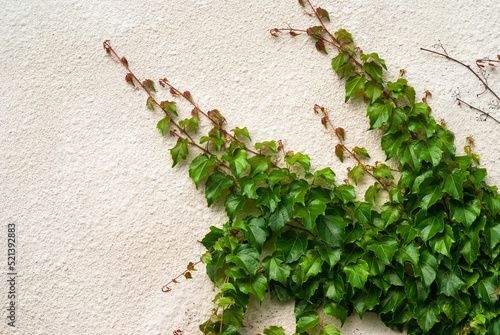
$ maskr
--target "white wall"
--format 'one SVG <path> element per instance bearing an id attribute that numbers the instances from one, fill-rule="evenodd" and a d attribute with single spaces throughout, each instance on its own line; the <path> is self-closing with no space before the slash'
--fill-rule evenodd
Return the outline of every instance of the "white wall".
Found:
<path id="1" fill-rule="evenodd" d="M 348 163 L 341 165 L 332 152 L 336 141 L 323 132 L 319 119 L 311 110 L 315 102 L 329 108 L 336 124 L 346 129 L 348 146 L 366 146 L 375 160 L 383 160 L 378 133 L 366 133 L 365 105 L 360 101 L 343 104 L 343 84 L 330 69 L 330 56 L 321 55 L 306 36 L 272 38 L 268 32 L 273 27 L 283 27 L 285 21 L 296 27 L 308 27 L 317 23 L 303 13 L 296 1 L 218 1 L 214 0 L 154 1 L 26 1 L 4 0 L 0 5 L 0 82 L 0 225 L 17 224 L 18 278 L 17 333 L 22 334 L 170 334 L 180 327 L 186 334 L 197 334 L 197 325 L 210 316 L 212 289 L 201 268 L 190 282 L 183 282 L 166 295 L 160 287 L 204 252 L 199 242 L 210 225 L 221 225 L 226 219 L 220 203 L 208 209 L 203 194 L 188 178 L 186 163 L 172 169 L 168 150 L 175 142 L 170 138 L 163 139 L 155 127 L 162 115 L 146 109 L 144 92 L 134 91 L 124 82 L 125 70 L 106 56 L 101 43 L 107 38 L 141 78 L 157 79 L 166 77 L 182 90 L 189 89 L 204 110 L 219 109 L 233 126 L 247 126 L 255 141 L 285 139 L 287 149 L 310 154 L 315 169 L 330 165 L 343 180 Z M 487 109 L 491 95 L 475 96 L 483 90 L 474 77 L 459 65 L 419 50 L 441 41 L 451 55 L 472 65 L 476 58 L 497 55 L 500 50 L 499 1 L 385 1 L 319 0 L 314 2 L 331 12 L 331 29 L 346 28 L 365 52 L 377 52 L 389 65 L 388 79 L 395 79 L 402 67 L 421 98 L 425 88 L 434 94 L 430 102 L 435 118 L 444 118 L 456 137 L 457 148 L 463 147 L 466 136 L 473 135 L 490 183 L 500 185 L 500 124 L 480 121 L 475 113 L 454 104 L 452 94 L 458 86 L 465 100 Z M 244 334 L 256 334 L 269 325 L 283 325 L 291 335 L 294 327 L 291 304 L 279 305 L 266 299 L 261 308 L 254 300 L 248 320 L 254 327 Z M 362 322 L 354 315 L 345 326 L 342 334 L 392 334 L 374 315 L 366 314 Z M 7 284 L 1 279 L 0 293 L 2 310 L 0 333 L 9 334 L 13 331 L 5 325 Z M 490 83 L 500 92 L 500 72 L 491 70 Z M 6 229 L 2 228 L 0 247 L 6 251 Z M 2 250 L 2 274 L 6 273 L 6 253 Z M 191 109 L 181 102 L 179 108 L 186 116 Z M 166 91 L 160 91 L 160 97 L 170 97 Z M 488 110 L 498 117 L 500 110 Z"/>

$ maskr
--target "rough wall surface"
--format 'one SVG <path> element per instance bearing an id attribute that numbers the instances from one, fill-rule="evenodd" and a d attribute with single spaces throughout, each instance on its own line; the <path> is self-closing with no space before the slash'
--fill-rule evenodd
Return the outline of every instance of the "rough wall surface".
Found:
<path id="1" fill-rule="evenodd" d="M 125 70 L 105 55 L 101 44 L 106 38 L 126 58 L 138 76 L 155 80 L 166 77 L 182 90 L 188 89 L 204 110 L 219 108 L 231 126 L 247 126 L 256 142 L 280 138 L 286 142 L 286 149 L 310 154 L 314 169 L 329 165 L 343 178 L 347 164 L 340 164 L 332 152 L 336 141 L 323 132 L 318 117 L 311 111 L 315 102 L 329 108 L 336 124 L 346 129 L 348 146 L 365 145 L 375 160 L 385 160 L 379 146 L 379 133 L 369 133 L 362 100 L 343 104 L 344 85 L 330 69 L 331 56 L 321 55 L 306 36 L 271 38 L 269 30 L 286 22 L 298 28 L 317 24 L 301 10 L 296 0 L 276 1 L 165 0 L 161 1 L 26 1 L 4 0 L 0 5 L 0 65 L 2 80 L 0 87 L 0 213 L 2 258 L 8 241 L 3 227 L 15 222 L 17 229 L 17 329 L 6 326 L 6 259 L 1 259 L 2 273 L 0 292 L 2 311 L 0 333 L 39 334 L 170 334 L 179 327 L 187 334 L 198 334 L 197 325 L 210 316 L 212 288 L 202 269 L 194 274 L 194 280 L 177 285 L 168 295 L 161 292 L 160 287 L 204 252 L 199 242 L 210 225 L 221 225 L 226 219 L 220 202 L 207 209 L 203 195 L 188 178 L 186 163 L 172 170 L 168 149 L 174 145 L 172 138 L 162 138 L 155 126 L 161 115 L 146 109 L 144 92 L 134 91 L 124 81 Z M 480 120 L 475 113 L 454 103 L 453 93 L 459 89 L 462 97 L 500 117 L 500 109 L 489 108 L 490 97 L 476 80 L 465 68 L 418 49 L 442 42 L 449 54 L 471 65 L 478 57 L 498 55 L 500 48 L 500 1 L 391 1 L 319 0 L 313 1 L 330 12 L 332 30 L 346 28 L 365 52 L 377 52 L 389 65 L 388 79 L 395 79 L 403 67 L 421 99 L 426 88 L 434 95 L 429 101 L 436 119 L 443 118 L 455 135 L 458 149 L 464 145 L 466 136 L 474 135 L 482 167 L 488 168 L 488 183 L 500 185 L 500 124 Z M 293 304 L 277 304 L 266 299 L 261 306 L 254 300 L 247 318 L 252 327 L 243 334 L 257 334 L 270 325 L 284 325 L 288 335 L 294 333 Z M 374 315 L 366 314 L 362 320 L 352 315 L 342 330 L 342 334 L 393 334 Z M 490 84 L 500 91 L 499 69 L 489 72 Z M 181 102 L 178 108 L 186 115 L 191 109 Z"/>

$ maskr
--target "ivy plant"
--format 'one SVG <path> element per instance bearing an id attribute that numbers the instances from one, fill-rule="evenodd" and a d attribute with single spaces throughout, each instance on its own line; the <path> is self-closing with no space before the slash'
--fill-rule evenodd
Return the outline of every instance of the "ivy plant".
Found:
<path id="1" fill-rule="evenodd" d="M 165 293 L 182 277 L 191 278 L 191 271 L 201 262 L 206 263 L 206 271 L 216 290 L 213 313 L 199 328 L 203 334 L 239 334 L 238 329 L 245 327 L 244 318 L 250 295 L 262 301 L 267 294 L 276 301 L 295 300 L 296 335 L 310 333 L 314 328 L 322 335 L 341 334 L 337 327 L 322 322 L 325 313 L 343 322 L 353 313 L 376 312 L 388 327 L 412 334 L 500 334 L 499 276 L 500 272 L 500 196 L 496 187 L 485 184 L 486 170 L 478 167 L 472 150 L 461 156 L 456 150 L 453 133 L 433 118 L 426 102 L 417 102 L 415 91 L 403 77 L 391 83 L 384 80 L 385 62 L 377 53 L 364 53 L 356 46 L 350 33 L 342 28 L 333 33 L 326 28 L 329 12 L 301 0 L 300 4 L 309 8 L 320 24 L 303 30 L 292 28 L 272 29 L 271 34 L 307 35 L 313 40 L 317 50 L 323 53 L 333 52 L 332 68 L 345 83 L 345 102 L 356 96 L 364 97 L 371 130 L 379 130 L 382 135 L 380 144 L 392 166 L 382 163 L 372 166 L 363 162 L 370 155 L 365 148 L 345 146 L 345 130 L 334 126 L 325 107 L 317 105 L 313 107 L 323 125 L 339 140 L 334 152 L 341 161 L 350 157 L 355 163 L 348 171 L 349 180 L 340 183 L 330 167 L 312 171 L 310 159 L 305 153 L 285 152 L 280 142 L 271 140 L 253 144 L 247 127 L 229 127 L 226 120 L 218 110 L 202 111 L 189 91 L 182 92 L 166 79 L 159 80 L 159 85 L 169 90 L 174 98 L 184 99 L 194 107 L 188 118 L 181 117 L 174 101 L 159 101 L 156 97 L 157 88 L 152 80 L 140 80 L 131 70 L 126 59 L 117 54 L 108 41 L 103 42 L 105 51 L 125 65 L 127 82 L 147 92 L 147 108 L 165 113 L 157 125 L 162 136 L 170 135 L 178 139 L 170 151 L 174 166 L 190 157 L 191 149 L 197 152 L 189 165 L 189 175 L 197 187 L 204 187 L 207 206 L 222 198 L 228 220 L 220 226 L 211 226 L 201 242 L 207 250 L 198 263 L 190 263 L 185 271 L 164 286 Z M 362 178 L 371 181 L 371 186 L 361 195 L 355 187 Z M 281 325 L 270 325 L 263 334 L 285 334 Z M 198 127 L 202 118 L 211 125 L 207 134 L 200 134 Z"/>

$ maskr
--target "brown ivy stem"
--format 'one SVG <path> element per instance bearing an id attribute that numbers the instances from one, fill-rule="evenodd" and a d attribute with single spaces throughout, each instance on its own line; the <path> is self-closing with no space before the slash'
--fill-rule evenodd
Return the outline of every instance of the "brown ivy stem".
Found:
<path id="1" fill-rule="evenodd" d="M 194 267 L 202 262 L 201 259 L 195 263 L 191 263 L 188 265 L 188 269 L 187 269 L 162 287 L 162 291 L 165 293 L 170 291 L 171 290 L 168 286 L 173 283 L 176 283 L 179 278 L 183 276 L 187 273 L 194 270 Z M 217 250 L 212 250 L 214 251 L 210 252 L 210 256 L 211 255 Z"/>
<path id="2" fill-rule="evenodd" d="M 124 59 L 120 57 L 111 46 L 107 40 L 103 44 L 106 51 L 111 51 L 118 59 L 127 70 L 130 75 L 138 82 L 141 87 L 149 96 L 156 105 L 161 108 L 161 109 L 167 116 L 171 116 L 167 111 L 163 109 L 154 96 L 137 77 L 130 69 L 127 64 L 122 60 Z M 171 117 L 171 121 L 190 141 L 194 143 L 194 141 L 190 135 Z"/>
<path id="3" fill-rule="evenodd" d="M 471 67 L 471 66 L 464 63 L 456 59 L 451 57 L 447 54 L 423 48 L 420 48 L 421 50 L 439 55 L 446 58 L 447 59 L 455 62 L 461 65 L 466 68 L 476 76 L 480 82 L 484 85 L 485 89 L 489 91 L 494 95 L 496 99 L 500 101 L 500 97 L 496 94 L 486 82 L 486 81 L 477 74 Z"/>
<path id="4" fill-rule="evenodd" d="M 357 164 L 363 164 L 361 165 L 366 166 L 360 160 L 351 150 L 346 147 L 343 141 L 341 136 L 335 132 L 335 128 L 333 124 L 326 111 L 323 112 L 327 120 L 330 127 L 335 134 L 339 141 L 343 149 L 347 151 L 350 155 L 352 157 L 359 163 Z M 369 170 L 365 168 L 365 171 L 376 180 L 378 181 L 384 190 L 388 192 L 390 191 L 379 178 L 375 177 Z"/>
<path id="5" fill-rule="evenodd" d="M 460 105 L 461 104 L 463 103 L 464 104 L 470 108 L 480 113 L 487 118 L 490 118 L 496 122 L 500 124 L 500 121 L 486 112 L 470 104 L 459 98 L 456 98 L 456 101 L 458 101 Z"/>
<path id="6" fill-rule="evenodd" d="M 306 0 L 313 11 L 316 17 L 320 23 L 327 33 L 331 36 L 332 40 L 338 43 L 337 39 L 332 35 L 326 27 L 323 21 L 312 4 L 311 4 L 310 0 Z"/>
<path id="7" fill-rule="evenodd" d="M 160 85 L 164 84 L 168 86 L 177 94 L 181 96 L 185 99 L 190 103 L 191 103 L 197 112 L 199 112 L 207 118 L 225 134 L 232 138 L 234 140 L 239 143 L 242 143 L 237 138 L 230 133 L 223 129 L 222 130 L 221 124 L 218 123 L 211 118 L 204 112 L 200 109 L 198 105 L 194 102 L 192 98 L 191 99 L 185 96 L 181 91 L 174 87 L 174 86 L 164 79 L 160 79 Z M 258 153 L 246 147 L 242 148 L 249 152 L 250 152 L 255 155 L 258 155 Z"/>

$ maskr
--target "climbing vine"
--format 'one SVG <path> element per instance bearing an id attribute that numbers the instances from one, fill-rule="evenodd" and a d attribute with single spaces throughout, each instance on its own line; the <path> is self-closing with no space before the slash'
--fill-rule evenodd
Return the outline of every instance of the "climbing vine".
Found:
<path id="1" fill-rule="evenodd" d="M 307 29 L 275 28 L 270 31 L 276 38 L 283 33 L 308 36 L 314 41 L 316 49 L 325 54 L 333 51 L 332 68 L 345 83 L 345 103 L 355 95 L 365 97 L 371 130 L 379 129 L 382 134 L 381 147 L 396 168 L 383 163 L 372 165 L 365 163 L 370 154 L 362 147 L 349 148 L 345 143 L 345 130 L 332 122 L 326 108 L 315 104 L 314 110 L 323 125 L 338 141 L 334 152 L 341 161 L 349 157 L 356 163 L 348 172 L 349 181 L 337 182 L 331 167 L 312 171 L 309 156 L 285 150 L 280 141 L 266 141 L 253 144 L 247 127 L 229 127 L 225 118 L 218 110 L 203 111 L 188 91 L 181 91 L 164 77 L 157 84 L 169 90 L 174 99 L 185 99 L 193 108 L 188 118 L 181 118 L 175 101 L 158 101 L 156 83 L 149 79 L 141 80 L 133 73 L 126 59 L 118 55 L 107 40 L 104 44 L 105 52 L 126 66 L 126 83 L 139 87 L 147 93 L 147 107 L 164 114 L 157 127 L 163 136 L 172 135 L 178 141 L 170 151 L 174 166 L 187 158 L 191 149 L 199 153 L 189 164 L 189 174 L 197 188 L 203 186 L 208 207 L 222 198 L 228 219 L 221 227 L 212 226 L 201 242 L 208 250 L 198 262 L 189 264 L 185 270 L 162 288 L 166 293 L 182 278 L 191 279 L 191 273 L 200 262 L 205 263 L 207 274 L 216 289 L 212 314 L 200 327 L 202 334 L 239 334 L 238 329 L 245 327 L 244 317 L 251 294 L 261 301 L 268 292 L 275 301 L 295 300 L 296 334 L 305 334 L 315 328 L 323 335 L 340 334 L 334 325 L 324 324 L 324 314 L 334 317 L 343 324 L 351 313 L 376 312 L 388 327 L 413 334 L 500 334 L 499 276 L 500 272 L 500 197 L 496 187 L 485 184 L 486 170 L 477 166 L 471 143 L 469 152 L 462 156 L 456 152 L 453 132 L 434 120 L 425 101 L 417 103 L 415 90 L 402 77 L 392 83 L 383 79 L 386 63 L 377 53 L 364 53 L 356 46 L 350 33 L 343 29 L 332 32 L 325 27 L 330 15 L 326 10 L 301 0 L 300 4 L 308 9 L 320 24 Z M 364 194 L 356 194 L 356 186 L 361 178 L 372 182 Z M 280 325 L 270 325 L 263 334 L 285 334 Z M 212 127 L 205 135 L 197 132 L 202 119 Z"/>

